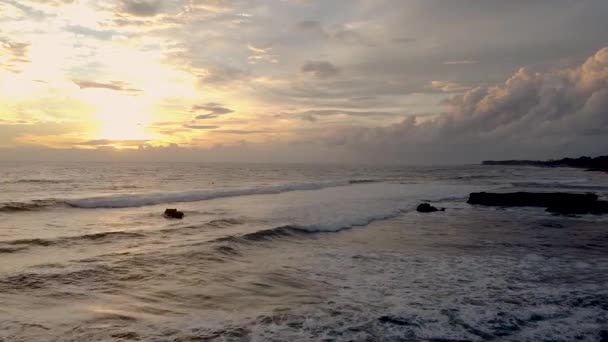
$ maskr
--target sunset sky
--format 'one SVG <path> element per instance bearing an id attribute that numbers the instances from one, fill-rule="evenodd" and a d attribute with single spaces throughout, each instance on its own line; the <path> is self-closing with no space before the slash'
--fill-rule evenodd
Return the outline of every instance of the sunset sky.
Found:
<path id="1" fill-rule="evenodd" d="M 486 158 L 544 158 L 583 154 L 600 154 L 608 150 L 608 1 L 602 0 L 445 0 L 65 0 L 0 0 L 0 159 L 75 159 L 130 158 L 137 160 L 266 161 L 353 161 L 430 163 L 475 161 Z"/>

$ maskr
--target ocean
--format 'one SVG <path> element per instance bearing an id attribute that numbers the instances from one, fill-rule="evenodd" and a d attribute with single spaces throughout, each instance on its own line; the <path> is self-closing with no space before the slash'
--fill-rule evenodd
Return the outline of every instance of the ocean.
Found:
<path id="1" fill-rule="evenodd" d="M 467 195 L 474 191 L 543 191 L 592 192 L 608 197 L 608 175 L 576 169 L 469 165 L 457 166 L 369 166 L 169 163 L 31 163 L 2 161 L 0 165 L 0 341 L 470 341 L 493 340 L 534 341 L 608 341 L 608 216 L 556 216 L 540 208 L 499 208 L 467 205 Z M 447 211 L 427 214 L 416 212 L 415 207 L 426 200 Z M 186 213 L 182 221 L 163 217 L 165 208 L 176 208 Z"/>

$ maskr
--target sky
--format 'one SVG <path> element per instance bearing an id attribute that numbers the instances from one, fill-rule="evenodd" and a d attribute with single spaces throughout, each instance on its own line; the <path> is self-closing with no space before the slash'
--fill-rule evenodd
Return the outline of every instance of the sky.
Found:
<path id="1" fill-rule="evenodd" d="M 608 143 L 608 0 L 127 0 L 0 0 L 0 160 L 129 160 L 281 162 L 342 162 L 436 164 L 477 162 L 486 159 L 539 158 L 606 154 Z"/>

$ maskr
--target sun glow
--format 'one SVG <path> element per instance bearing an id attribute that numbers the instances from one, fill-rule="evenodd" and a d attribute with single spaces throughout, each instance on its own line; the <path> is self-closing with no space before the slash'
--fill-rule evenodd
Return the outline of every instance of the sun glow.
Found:
<path id="1" fill-rule="evenodd" d="M 95 121 L 97 131 L 94 139 L 120 140 L 147 140 L 154 139 L 155 135 L 150 133 L 145 130 L 148 125 L 152 122 L 152 117 L 150 114 L 150 103 L 144 98 L 119 94 L 107 90 L 99 89 L 92 89 L 87 91 L 87 99 L 96 106 Z"/>

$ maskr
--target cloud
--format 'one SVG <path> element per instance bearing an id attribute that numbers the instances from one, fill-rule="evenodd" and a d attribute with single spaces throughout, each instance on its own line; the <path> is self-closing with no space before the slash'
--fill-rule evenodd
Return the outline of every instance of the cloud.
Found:
<path id="1" fill-rule="evenodd" d="M 457 83 L 455 82 L 443 80 L 433 80 L 430 84 L 428 88 L 428 89 L 433 90 L 435 90 L 446 93 L 463 92 L 470 89 L 471 88 Z"/>
<path id="2" fill-rule="evenodd" d="M 382 128 L 359 128 L 346 130 L 325 139 L 328 144 L 344 145 L 357 150 L 368 152 L 382 150 L 388 158 L 395 158 L 399 160 L 419 160 L 433 156 L 445 156 L 446 161 L 492 158 L 555 156 L 604 153 L 608 147 L 608 141 L 605 137 L 608 130 L 608 48 L 603 48 L 579 66 L 571 69 L 549 71 L 541 74 L 525 68 L 520 69 L 502 84 L 475 88 L 450 99 L 448 111 L 428 118 L 411 116 L 401 123 Z"/>
<path id="3" fill-rule="evenodd" d="M 398 44 L 406 44 L 413 43 L 417 41 L 415 38 L 405 37 L 395 37 L 397 38 L 392 38 L 391 41 Z"/>
<path id="4" fill-rule="evenodd" d="M 341 116 L 349 117 L 370 118 L 377 117 L 375 118 L 388 117 L 395 117 L 397 114 L 389 112 L 373 111 L 355 111 L 335 109 L 323 109 L 321 110 L 310 110 L 301 112 L 281 114 L 280 117 L 297 117 L 303 120 L 314 122 L 320 117 Z"/>
<path id="5" fill-rule="evenodd" d="M 329 41 L 345 44 L 357 44 L 369 47 L 375 46 L 375 44 L 372 40 L 365 36 L 357 30 L 343 26 L 332 31 L 326 30 L 321 23 L 321 22 L 313 20 L 305 20 L 297 23 L 296 26 L 299 30 L 312 34 Z"/>
<path id="6" fill-rule="evenodd" d="M 29 0 L 33 2 L 45 4 L 53 6 L 60 6 L 73 3 L 75 1 L 73 0 L 33 0 Z"/>
<path id="7" fill-rule="evenodd" d="M 19 42 L 7 39 L 0 38 L 0 68 L 7 70 L 11 72 L 16 73 L 20 72 L 20 65 L 23 64 L 29 63 L 28 52 L 31 44 L 22 42 Z"/>
<path id="8" fill-rule="evenodd" d="M 190 129 L 199 130 L 211 130 L 219 128 L 221 126 L 209 125 L 201 125 L 187 124 L 183 126 Z"/>
<path id="9" fill-rule="evenodd" d="M 275 64 L 278 63 L 278 56 L 275 54 L 271 54 L 270 51 L 273 48 L 270 46 L 262 47 L 264 46 L 255 46 L 251 44 L 248 44 L 248 49 L 254 54 L 248 57 L 249 63 L 254 64 L 260 61 L 263 61 Z"/>
<path id="10" fill-rule="evenodd" d="M 109 40 L 116 36 L 121 34 L 118 31 L 110 30 L 98 30 L 78 25 L 70 25 L 65 27 L 66 31 L 85 36 L 90 36 L 102 40 Z"/>
<path id="11" fill-rule="evenodd" d="M 328 78 L 336 76 L 340 73 L 340 69 L 335 66 L 331 63 L 327 61 L 309 61 L 302 65 L 300 70 L 304 73 L 309 73 L 313 75 L 318 78 Z"/>
<path id="12" fill-rule="evenodd" d="M 122 140 L 100 139 L 95 140 L 90 140 L 77 144 L 83 146 L 113 146 L 134 147 L 144 145 L 150 141 L 148 140 Z"/>
<path id="13" fill-rule="evenodd" d="M 305 20 L 297 23 L 296 26 L 299 29 L 305 32 L 309 32 L 324 38 L 326 38 L 330 37 L 330 34 L 324 29 L 319 21 L 311 20 Z"/>
<path id="14" fill-rule="evenodd" d="M 231 109 L 224 107 L 220 104 L 214 103 L 208 103 L 201 105 L 196 105 L 191 108 L 192 112 L 204 111 L 207 113 L 199 115 L 194 118 L 197 120 L 212 119 L 217 118 L 223 115 L 235 112 Z"/>
<path id="15" fill-rule="evenodd" d="M 478 62 L 479 61 L 467 60 L 460 60 L 458 61 L 446 61 L 442 63 L 445 65 L 464 65 L 477 64 Z"/>
<path id="16" fill-rule="evenodd" d="M 162 0 L 122 0 L 121 2 L 120 9 L 124 12 L 135 16 L 144 17 L 149 17 L 157 15 L 160 11 L 162 7 Z"/>
<path id="17" fill-rule="evenodd" d="M 90 88 L 105 89 L 135 94 L 142 92 L 143 90 L 130 87 L 129 85 L 124 82 L 118 81 L 113 81 L 105 83 L 103 82 L 99 82 L 84 80 L 73 80 L 74 83 L 80 87 L 78 88 L 85 89 Z"/>
<path id="18" fill-rule="evenodd" d="M 341 29 L 336 31 L 330 36 L 335 40 L 342 43 L 349 44 L 357 44 L 369 47 L 372 47 L 376 45 L 371 39 L 365 37 L 360 33 L 354 30 L 350 29 Z"/>
<path id="19" fill-rule="evenodd" d="M 256 134 L 271 133 L 275 133 L 274 131 L 266 130 L 246 130 L 235 129 L 231 130 L 215 130 L 211 132 L 213 133 L 228 134 L 245 135 Z"/>
<path id="20" fill-rule="evenodd" d="M 191 71 L 199 78 L 202 85 L 219 86 L 227 86 L 233 83 L 243 81 L 250 77 L 250 73 L 245 70 L 227 65 L 215 64 L 216 65 L 211 65 L 204 68 L 191 68 Z"/>

